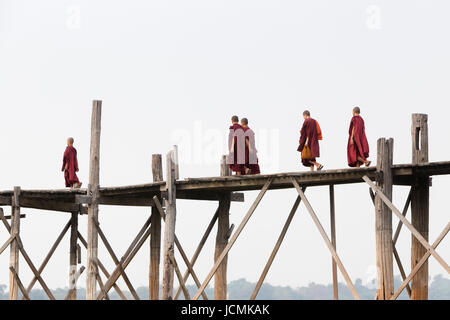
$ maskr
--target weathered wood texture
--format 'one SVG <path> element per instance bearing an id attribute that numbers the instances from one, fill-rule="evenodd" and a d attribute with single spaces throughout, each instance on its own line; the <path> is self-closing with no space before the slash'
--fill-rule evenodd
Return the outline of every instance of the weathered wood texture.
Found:
<path id="1" fill-rule="evenodd" d="M 151 212 L 151 220 L 150 253 L 150 259 L 149 282 L 149 296 L 150 300 L 159 300 L 160 280 L 160 272 L 161 238 L 161 217 L 156 207 L 152 207 Z M 158 182 L 163 180 L 162 160 L 162 156 L 159 154 L 154 154 L 152 157 L 152 173 L 154 182 Z M 163 201 L 159 195 L 158 200 Z"/>
<path id="2" fill-rule="evenodd" d="M 78 212 L 73 212 L 71 216 L 70 227 L 71 230 L 70 235 L 70 245 L 69 249 L 70 253 L 69 262 L 69 290 L 72 290 L 72 293 L 68 300 L 76 300 L 77 298 L 76 284 L 77 276 L 77 263 L 78 259 L 77 255 L 78 251 L 77 245 L 78 235 Z"/>
<path id="3" fill-rule="evenodd" d="M 333 247 L 337 252 L 336 247 L 336 238 L 335 215 L 335 198 L 334 185 L 330 185 L 329 187 L 330 201 L 330 220 L 331 238 L 331 242 L 333 246 Z M 333 298 L 334 300 L 338 300 L 338 282 L 337 267 L 336 263 L 334 259 L 332 259 L 332 269 L 333 291 Z"/>
<path id="4" fill-rule="evenodd" d="M 418 175 L 414 177 L 414 182 L 412 186 L 411 205 L 411 223 L 428 242 L 429 238 L 429 177 L 426 175 Z M 412 137 L 412 163 L 420 165 L 428 163 L 428 118 L 426 114 L 412 114 L 412 127 L 411 131 Z M 411 300 L 424 300 L 428 299 L 428 278 L 429 274 L 428 267 L 428 261 L 426 261 L 421 268 L 411 280 Z M 413 269 L 427 252 L 426 248 L 412 235 L 411 242 L 411 269 Z"/>
<path id="5" fill-rule="evenodd" d="M 98 233 L 94 223 L 98 223 L 98 206 L 99 190 L 100 146 L 101 124 L 101 119 L 102 101 L 93 101 L 91 124 L 91 135 L 90 158 L 89 178 L 88 195 L 92 197 L 91 204 L 88 205 L 88 219 L 87 252 L 87 266 L 86 289 L 86 298 L 93 301 L 96 297 L 98 274 L 97 259 L 98 261 Z"/>
<path id="6" fill-rule="evenodd" d="M 164 266 L 163 273 L 162 296 L 162 300 L 169 300 L 173 299 L 174 268 L 170 260 L 170 251 L 174 250 L 176 215 L 176 194 L 175 175 L 174 152 L 170 151 L 167 155 L 166 160 L 167 169 L 166 170 L 167 198 L 165 202 L 166 204 L 166 215 L 164 235 L 164 252 L 163 256 Z"/>
<path id="7" fill-rule="evenodd" d="M 230 227 L 230 220 L 229 215 L 231 200 L 231 195 L 229 192 L 225 192 L 220 196 L 218 214 L 218 224 L 214 257 L 214 264 L 218 260 L 221 254 L 228 243 L 228 234 Z M 214 282 L 214 296 L 216 300 L 227 300 L 227 268 L 228 256 L 226 256 L 215 273 Z M 226 161 L 226 156 L 223 156 L 221 160 L 221 175 L 230 175 L 229 168 Z"/>
<path id="8" fill-rule="evenodd" d="M 378 193 L 376 193 L 375 198 L 376 253 L 377 277 L 377 300 L 387 300 L 393 295 L 394 291 L 393 266 L 392 223 L 392 212 L 387 205 L 383 202 Z M 393 163 L 393 139 L 380 138 L 377 143 L 377 185 L 388 199 L 392 201 L 393 185 L 393 177 L 391 168 Z"/>
<path id="9" fill-rule="evenodd" d="M 19 244 L 20 222 L 20 194 L 21 190 L 20 187 L 14 187 L 14 193 L 12 199 L 11 225 L 10 234 L 11 236 L 15 237 L 10 246 L 10 261 L 9 265 L 10 269 L 10 278 L 9 297 L 10 300 L 18 300 L 18 277 L 16 277 L 14 273 L 19 274 Z M 15 271 L 11 271 L 11 267 Z"/>

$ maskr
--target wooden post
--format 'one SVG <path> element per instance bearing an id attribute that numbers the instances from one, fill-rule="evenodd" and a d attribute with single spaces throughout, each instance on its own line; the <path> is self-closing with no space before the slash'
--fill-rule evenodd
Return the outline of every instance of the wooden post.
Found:
<path id="1" fill-rule="evenodd" d="M 175 234 L 176 214 L 176 195 L 175 174 L 174 151 L 167 152 L 166 161 L 167 168 L 166 173 L 167 197 L 166 202 L 166 215 L 164 235 L 164 266 L 163 273 L 162 296 L 162 300 L 173 300 L 174 267 L 170 259 L 170 251 L 174 249 Z"/>
<path id="2" fill-rule="evenodd" d="M 412 187 L 411 204 L 411 223 L 422 236 L 428 241 L 429 239 L 429 176 L 419 176 L 415 175 Z M 425 114 L 412 114 L 412 164 L 423 164 L 428 162 L 428 116 Z M 411 285 L 411 300 L 424 300 L 428 299 L 428 261 L 426 261 L 416 275 L 412 278 Z M 411 252 L 411 271 L 416 266 L 423 256 L 427 253 L 427 249 L 412 235 Z"/>
<path id="3" fill-rule="evenodd" d="M 98 221 L 98 210 L 99 188 L 99 169 L 101 122 L 101 116 L 102 102 L 95 100 L 93 104 L 91 123 L 91 136 L 90 161 L 88 195 L 92 197 L 92 201 L 88 206 L 88 228 L 87 251 L 87 271 L 86 296 L 87 300 L 92 300 L 96 299 L 98 267 L 97 269 L 98 251 L 98 233 L 94 223 Z"/>
<path id="4" fill-rule="evenodd" d="M 19 286 L 17 281 L 18 277 L 15 276 L 14 272 L 11 271 L 12 267 L 15 273 L 19 274 L 19 240 L 18 238 L 20 230 L 20 195 L 21 191 L 20 187 L 14 187 L 14 194 L 12 198 L 11 226 L 10 233 L 11 236 L 17 236 L 11 243 L 10 247 L 10 276 L 9 299 L 12 300 L 18 300 L 18 290 Z"/>
<path id="5" fill-rule="evenodd" d="M 73 212 L 71 215 L 71 222 L 70 245 L 70 252 L 69 283 L 69 290 L 72 290 L 71 296 L 67 299 L 72 300 L 76 300 L 77 298 L 76 284 L 77 280 L 77 260 L 78 250 L 77 246 L 78 234 L 78 212 Z"/>
<path id="6" fill-rule="evenodd" d="M 149 282 L 149 300 L 159 300 L 160 274 L 160 262 L 161 240 L 161 217 L 156 207 L 152 205 L 151 214 L 151 220 L 150 253 L 150 259 Z M 152 166 L 153 182 L 163 181 L 162 158 L 161 154 L 153 154 L 152 157 Z M 159 197 L 160 202 L 162 197 Z"/>
<path id="7" fill-rule="evenodd" d="M 387 205 L 383 202 L 378 192 L 375 197 L 375 214 L 376 236 L 376 254 L 377 276 L 377 300 L 388 300 L 394 294 L 393 264 L 392 225 L 392 212 Z M 392 201 L 393 183 L 392 167 L 393 161 L 393 139 L 380 138 L 377 143 L 377 172 L 376 176 L 377 184 L 386 197 Z"/>
<path id="8" fill-rule="evenodd" d="M 227 192 L 220 195 L 219 201 L 218 218 L 218 225 L 214 258 L 215 263 L 228 243 L 228 233 L 230 229 L 229 213 L 231 201 L 231 193 Z M 214 284 L 214 296 L 216 300 L 227 300 L 227 255 L 215 273 Z M 226 156 L 223 156 L 221 162 L 221 176 L 230 175 L 229 168 L 226 162 Z"/>
<path id="9" fill-rule="evenodd" d="M 336 243 L 335 222 L 335 202 L 334 189 L 334 185 L 330 185 L 329 187 L 330 197 L 330 215 L 331 237 L 331 241 L 334 249 L 336 250 Z M 337 271 L 337 267 L 336 263 L 334 259 L 332 259 L 332 267 L 333 289 L 333 298 L 334 300 L 338 300 L 338 286 Z"/>

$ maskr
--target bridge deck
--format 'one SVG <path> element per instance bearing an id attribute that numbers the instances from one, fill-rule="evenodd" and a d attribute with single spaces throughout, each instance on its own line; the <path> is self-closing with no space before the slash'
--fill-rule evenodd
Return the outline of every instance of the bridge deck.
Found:
<path id="1" fill-rule="evenodd" d="M 375 180 L 376 172 L 376 167 L 362 168 L 355 168 L 332 170 L 325 170 L 318 172 L 294 172 L 262 175 L 190 178 L 176 181 L 178 199 L 217 200 L 220 192 L 233 192 L 232 201 L 244 201 L 243 193 L 235 193 L 241 191 L 260 190 L 268 179 L 272 179 L 271 189 L 279 189 L 294 188 L 290 180 L 295 177 L 301 186 L 316 186 L 336 184 L 350 184 L 363 182 L 362 177 L 367 175 L 370 179 Z M 75 190 L 65 189 L 59 190 L 21 190 L 20 205 L 24 207 L 48 210 L 71 212 L 78 211 L 82 203 L 86 203 L 87 189 L 81 189 Z M 151 206 L 153 196 L 165 191 L 165 182 L 115 187 L 100 187 L 100 204 L 109 205 L 144 206 Z M 450 174 L 450 161 L 444 162 L 434 162 L 420 165 L 402 164 L 393 166 L 394 183 L 398 185 L 411 185 L 415 175 L 425 176 L 444 175 Z M 14 191 L 0 191 L 0 206 L 11 205 L 11 198 Z"/>

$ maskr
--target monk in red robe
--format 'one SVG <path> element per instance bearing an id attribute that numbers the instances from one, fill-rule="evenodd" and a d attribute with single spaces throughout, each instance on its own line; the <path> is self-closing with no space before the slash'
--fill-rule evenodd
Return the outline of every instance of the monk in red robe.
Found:
<path id="1" fill-rule="evenodd" d="M 238 116 L 233 116 L 231 120 L 232 120 L 232 124 L 229 129 L 229 138 L 228 142 L 229 150 L 229 154 L 227 158 L 227 163 L 232 171 L 239 175 L 245 174 L 245 143 L 244 132 L 239 122 Z"/>
<path id="2" fill-rule="evenodd" d="M 366 159 L 369 157 L 369 147 L 365 132 L 365 128 L 364 121 L 360 115 L 360 108 L 356 106 L 353 110 L 353 117 L 352 117 L 349 129 L 349 135 L 347 151 L 348 165 L 351 167 L 359 167 L 363 164 L 370 166 L 371 162 Z"/>
<path id="3" fill-rule="evenodd" d="M 68 138 L 67 143 L 67 147 L 64 153 L 63 160 L 62 171 L 64 171 L 65 183 L 66 187 L 76 188 L 80 188 L 82 184 L 75 173 L 79 171 L 77 157 L 77 150 L 73 147 L 74 139 L 72 138 Z"/>
<path id="4" fill-rule="evenodd" d="M 248 118 L 241 118 L 241 127 L 243 128 L 245 140 L 245 175 L 254 174 L 260 174 L 260 168 L 258 162 L 256 146 L 255 141 L 255 135 L 252 129 L 249 128 L 248 123 Z"/>
<path id="5" fill-rule="evenodd" d="M 298 151 L 302 153 L 302 164 L 307 167 L 311 167 L 310 168 L 312 172 L 316 166 L 318 172 L 323 169 L 323 165 L 322 165 L 316 161 L 316 158 L 320 156 L 319 139 L 318 125 L 315 119 L 311 118 L 310 113 L 307 109 L 303 113 L 304 122 L 300 132 L 301 135 L 299 143 Z"/>

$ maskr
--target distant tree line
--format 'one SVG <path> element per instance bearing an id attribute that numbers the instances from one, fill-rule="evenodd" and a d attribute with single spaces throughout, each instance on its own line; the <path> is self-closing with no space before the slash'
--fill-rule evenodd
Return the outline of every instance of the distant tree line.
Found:
<path id="1" fill-rule="evenodd" d="M 275 286 L 268 284 L 264 284 L 259 292 L 258 299 L 273 300 L 323 300 L 332 299 L 333 295 L 333 288 L 332 284 L 324 285 L 312 282 L 307 286 L 294 288 L 287 286 Z M 437 275 L 433 279 L 429 286 L 429 300 L 450 300 L 450 279 L 446 279 L 441 275 Z M 255 287 L 255 283 L 251 283 L 244 279 L 240 279 L 229 283 L 228 287 L 229 299 L 240 300 L 248 300 L 252 293 Z M 355 288 L 362 299 L 373 300 L 375 296 L 376 290 L 371 286 L 364 285 L 361 279 L 355 280 Z M 339 282 L 339 299 L 346 300 L 353 299 L 351 292 L 345 284 Z M 33 289 L 29 297 L 34 300 L 47 300 L 48 298 L 43 290 L 39 289 Z M 67 292 L 67 288 L 59 288 L 51 291 L 56 299 L 64 299 Z M 148 299 L 148 287 L 139 287 L 135 289 L 141 299 Z M 6 285 L 0 285 L 0 300 L 8 300 L 9 297 Z M 120 298 L 114 289 L 110 289 L 109 296 L 111 300 L 119 300 Z M 85 299 L 85 289 L 80 287 L 77 291 L 77 297 L 81 300 Z M 189 284 L 188 289 L 192 298 L 196 291 L 196 287 Z M 205 291 L 208 297 L 213 297 L 213 290 L 210 285 Z M 395 277 L 395 287 L 398 288 L 402 282 L 400 276 Z M 405 289 L 398 299 L 409 299 Z M 123 293 L 130 299 L 132 299 L 130 292 L 124 290 Z M 180 298 L 184 298 L 181 294 Z"/>

